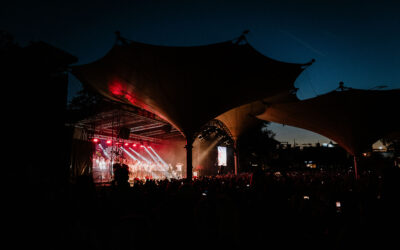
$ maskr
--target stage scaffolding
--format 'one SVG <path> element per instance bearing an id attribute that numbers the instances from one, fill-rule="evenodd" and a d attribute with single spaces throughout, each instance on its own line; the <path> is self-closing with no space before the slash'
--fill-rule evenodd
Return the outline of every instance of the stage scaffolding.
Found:
<path id="1" fill-rule="evenodd" d="M 99 183 L 110 182 L 113 178 L 113 163 L 126 162 L 126 159 L 121 159 L 122 151 L 121 146 L 126 143 L 142 145 L 168 145 L 171 140 L 182 140 L 183 136 L 178 130 L 154 114 L 139 108 L 122 105 L 110 105 L 107 109 L 79 120 L 72 125 L 75 129 L 81 131 L 86 136 L 77 138 L 82 141 L 91 142 L 95 138 L 101 141 L 111 141 L 107 148 L 107 153 L 109 157 L 102 163 L 100 157 L 96 157 L 96 148 L 98 145 L 94 144 L 94 154 L 86 157 L 91 159 L 93 164 L 89 166 L 90 170 L 85 172 L 93 176 L 95 182 Z M 152 178 L 155 176 L 171 176 L 167 173 L 162 173 L 159 169 L 152 171 L 146 170 L 146 166 L 142 166 L 137 169 L 131 169 L 135 179 L 138 175 L 141 179 L 148 178 Z M 120 133 L 121 129 L 129 129 L 128 137 L 123 137 Z"/>

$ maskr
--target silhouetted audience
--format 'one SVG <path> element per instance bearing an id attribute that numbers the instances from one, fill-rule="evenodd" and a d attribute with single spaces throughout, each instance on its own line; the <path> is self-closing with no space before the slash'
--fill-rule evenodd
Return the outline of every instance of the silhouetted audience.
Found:
<path id="1" fill-rule="evenodd" d="M 187 245 L 204 246 L 219 244 L 226 247 L 231 246 L 255 247 L 260 245 L 284 248 L 301 247 L 327 249 L 356 248 L 381 245 L 396 239 L 397 228 L 383 229 L 398 213 L 397 206 L 393 207 L 397 198 L 399 182 L 397 168 L 382 172 L 361 171 L 359 180 L 355 181 L 353 171 L 322 171 L 318 170 L 302 171 L 270 172 L 257 171 L 255 176 L 249 174 L 200 177 L 192 182 L 181 180 L 135 180 L 132 186 L 129 185 L 124 166 L 115 166 L 115 186 L 97 186 L 95 191 L 86 185 L 91 181 L 76 184 L 81 194 L 71 192 L 69 199 L 71 214 L 70 244 L 82 246 L 91 249 L 133 249 L 142 245 L 147 247 Z M 123 190 L 116 187 L 123 184 Z"/>

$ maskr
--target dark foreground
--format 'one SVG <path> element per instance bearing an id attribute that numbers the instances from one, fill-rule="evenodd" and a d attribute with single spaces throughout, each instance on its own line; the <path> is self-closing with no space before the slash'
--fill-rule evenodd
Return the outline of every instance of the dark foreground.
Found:
<path id="1" fill-rule="evenodd" d="M 8 215 L 10 222 L 7 226 L 15 248 L 22 245 L 53 249 L 137 249 L 170 248 L 175 249 L 219 246 L 224 248 L 238 247 L 244 249 L 283 249 L 300 247 L 326 249 L 357 249 L 374 246 L 386 249 L 392 244 L 396 248 L 400 225 L 398 215 L 400 208 L 398 204 L 400 180 L 398 169 L 392 169 L 381 173 L 365 172 L 358 181 L 354 180 L 353 173 L 341 172 L 303 172 L 271 173 L 255 175 L 228 176 L 198 179 L 190 183 L 179 180 L 139 183 L 135 183 L 134 187 L 122 186 L 96 187 L 89 178 L 82 177 L 77 183 L 59 192 L 49 192 L 49 190 L 26 190 L 24 195 L 13 197 L 19 208 Z"/>

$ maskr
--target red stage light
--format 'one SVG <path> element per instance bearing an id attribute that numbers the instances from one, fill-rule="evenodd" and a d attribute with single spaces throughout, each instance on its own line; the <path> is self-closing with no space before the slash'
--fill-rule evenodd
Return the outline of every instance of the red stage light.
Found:
<path id="1" fill-rule="evenodd" d="M 107 144 L 111 144 L 113 142 L 111 140 L 107 140 L 106 142 Z"/>
<path id="2" fill-rule="evenodd" d="M 136 147 L 136 144 L 133 144 L 133 147 Z"/>
<path id="3" fill-rule="evenodd" d="M 126 143 L 123 145 L 127 146 L 130 144 Z"/>
<path id="4" fill-rule="evenodd" d="M 95 143 L 97 143 L 99 140 L 100 139 L 94 138 L 92 141 Z"/>
<path id="5" fill-rule="evenodd" d="M 142 145 L 140 147 L 144 148 L 146 146 Z"/>

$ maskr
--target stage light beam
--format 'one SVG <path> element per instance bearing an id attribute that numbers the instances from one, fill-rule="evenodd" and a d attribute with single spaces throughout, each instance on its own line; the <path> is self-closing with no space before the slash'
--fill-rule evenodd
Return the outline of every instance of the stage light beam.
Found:
<path id="1" fill-rule="evenodd" d="M 134 160 L 138 161 L 139 162 L 141 161 L 139 160 L 135 157 L 129 152 L 124 148 L 122 147 L 119 148 L 121 149 L 129 156 Z"/>
<path id="2" fill-rule="evenodd" d="M 152 155 L 149 150 L 145 147 L 144 148 L 147 153 L 148 153 L 155 163 L 158 163 L 159 162 L 157 158 Z"/>
<path id="3" fill-rule="evenodd" d="M 110 157 L 101 144 L 99 144 L 99 146 L 102 150 L 103 154 L 109 159 L 112 159 Z"/>
<path id="4" fill-rule="evenodd" d="M 150 164 L 151 163 L 150 160 L 149 160 L 137 152 L 133 149 L 129 147 L 130 150 L 136 154 L 136 155 L 147 163 Z"/>
<path id="5" fill-rule="evenodd" d="M 169 165 L 155 152 L 155 151 L 151 146 L 150 149 L 159 160 L 160 162 L 167 166 Z"/>

